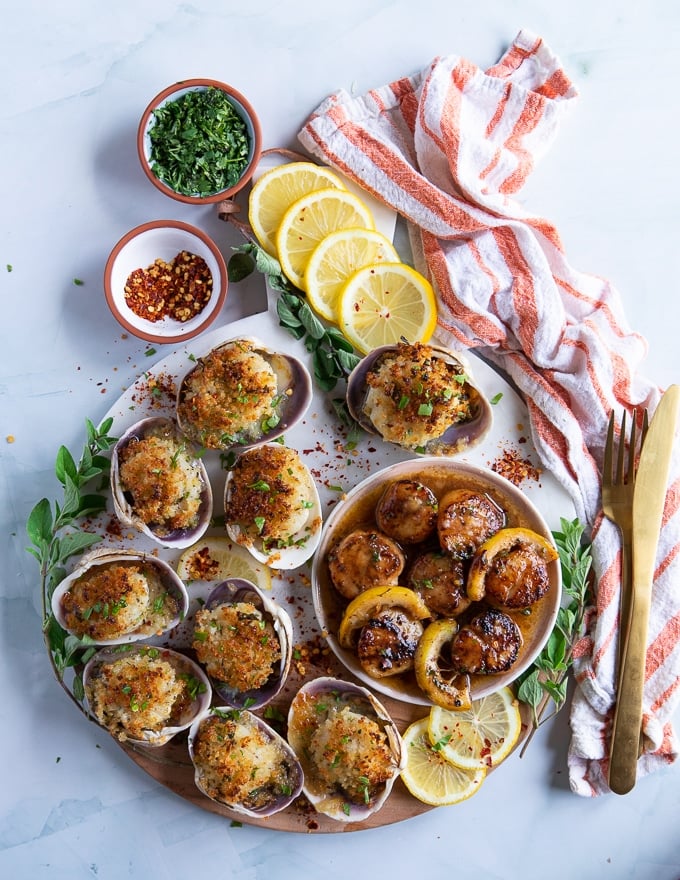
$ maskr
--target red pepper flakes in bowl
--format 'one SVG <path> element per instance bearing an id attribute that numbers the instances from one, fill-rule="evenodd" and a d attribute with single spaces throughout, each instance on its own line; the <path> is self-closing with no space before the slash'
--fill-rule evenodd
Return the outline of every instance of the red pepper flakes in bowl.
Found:
<path id="1" fill-rule="evenodd" d="M 129 308 L 137 315 L 154 322 L 166 317 L 183 323 L 201 313 L 208 302 L 212 293 L 212 275 L 204 259 L 184 249 L 170 263 L 158 257 L 148 268 L 137 268 L 129 275 L 125 285 L 125 300 Z"/>

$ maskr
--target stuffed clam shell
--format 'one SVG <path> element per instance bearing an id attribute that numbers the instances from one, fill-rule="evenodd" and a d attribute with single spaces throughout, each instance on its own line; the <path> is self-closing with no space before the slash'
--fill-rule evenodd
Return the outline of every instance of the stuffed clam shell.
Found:
<path id="1" fill-rule="evenodd" d="M 289 355 L 273 351 L 257 339 L 248 337 L 229 340 L 211 350 L 184 376 L 178 388 L 176 412 L 179 427 L 191 440 L 204 447 L 223 451 L 243 449 L 278 438 L 303 417 L 311 402 L 312 394 L 311 377 L 302 362 Z"/>
<path id="2" fill-rule="evenodd" d="M 69 633 L 99 645 L 115 645 L 138 641 L 167 632 L 175 627 L 187 614 L 189 601 L 185 585 L 168 563 L 150 554 L 139 553 L 131 550 L 103 549 L 85 555 L 71 573 L 60 582 L 52 596 L 52 611 L 59 625 Z"/>
<path id="3" fill-rule="evenodd" d="M 314 553 L 321 536 L 322 516 L 319 495 L 312 475 L 296 450 L 277 443 L 266 443 L 245 451 L 239 456 L 226 478 L 225 495 L 225 520 L 227 532 L 231 539 L 248 550 L 255 559 L 274 569 L 294 569 L 306 562 Z"/>
<path id="4" fill-rule="evenodd" d="M 83 683 L 88 709 L 97 722 L 115 738 L 122 742 L 153 747 L 162 746 L 208 711 L 212 696 L 211 685 L 204 671 L 189 658 L 173 650 L 137 644 L 124 650 L 109 648 L 98 651 L 87 663 L 83 672 Z"/>
<path id="5" fill-rule="evenodd" d="M 288 739 L 299 758 L 304 772 L 303 792 L 318 812 L 342 822 L 358 822 L 366 819 L 383 806 L 405 764 L 400 733 L 386 710 L 368 689 L 336 678 L 322 677 L 308 682 L 301 687 L 291 703 L 288 718 Z"/>
<path id="6" fill-rule="evenodd" d="M 491 407 L 485 396 L 472 382 L 469 370 L 459 355 L 437 345 L 403 343 L 379 347 L 361 360 L 350 374 L 347 387 L 347 404 L 352 417 L 368 432 L 377 434 L 387 441 L 412 451 L 434 455 L 450 455 L 459 453 L 479 443 L 491 427 L 492 421 Z"/>
<path id="7" fill-rule="evenodd" d="M 192 646 L 198 660 L 207 671 L 219 699 L 232 707 L 255 709 L 264 705 L 276 696 L 284 685 L 291 663 L 293 647 L 293 633 L 291 619 L 286 611 L 249 581 L 238 578 L 231 578 L 217 585 L 208 596 L 204 606 L 196 612 L 192 641 Z"/>
<path id="8" fill-rule="evenodd" d="M 206 468 L 174 421 L 160 417 L 150 417 L 142 420 L 130 427 L 114 446 L 111 462 L 110 481 L 114 511 L 121 522 L 134 527 L 162 546 L 180 548 L 188 547 L 202 536 L 209 526 L 213 507 L 212 491 Z"/>
<path id="9" fill-rule="evenodd" d="M 302 791 L 303 771 L 298 759 L 290 745 L 264 721 L 249 711 L 223 707 L 213 707 L 210 714 L 199 719 L 190 727 L 188 743 L 189 753 L 195 769 L 195 783 L 198 789 L 211 799 L 239 813 L 255 818 L 266 818 L 288 807 Z"/>

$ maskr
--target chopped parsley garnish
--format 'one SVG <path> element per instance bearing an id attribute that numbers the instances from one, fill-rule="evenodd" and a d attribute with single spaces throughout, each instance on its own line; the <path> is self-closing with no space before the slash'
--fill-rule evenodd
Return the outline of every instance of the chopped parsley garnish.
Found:
<path id="1" fill-rule="evenodd" d="M 152 124 L 149 130 L 150 147 L 150 166 L 156 176 L 179 194 L 205 196 L 229 188 L 237 183 L 249 162 L 250 139 L 246 124 L 224 91 L 212 86 L 205 89 L 189 91 L 155 109 L 152 115 Z"/>

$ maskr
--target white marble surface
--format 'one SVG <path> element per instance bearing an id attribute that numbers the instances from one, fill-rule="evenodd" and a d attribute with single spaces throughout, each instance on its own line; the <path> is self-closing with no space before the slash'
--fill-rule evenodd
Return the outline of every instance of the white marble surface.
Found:
<path id="1" fill-rule="evenodd" d="M 541 34 L 560 57 L 582 93 L 557 140 L 523 191 L 525 204 L 557 223 L 573 265 L 610 278 L 622 293 L 630 324 L 650 341 L 645 373 L 662 385 L 678 381 L 677 334 L 680 318 L 677 278 L 680 184 L 676 163 L 678 136 L 677 60 L 680 49 L 680 9 L 674 0 L 582 2 L 549 5 L 531 0 L 480 0 L 471 4 L 438 0 L 346 0 L 342 3 L 208 0 L 120 0 L 116 3 L 22 1 L 3 3 L 1 141 L 0 321 L 0 427 L 1 695 L 0 874 L 16 878 L 163 878 L 205 874 L 238 878 L 428 877 L 677 880 L 680 876 L 680 770 L 677 766 L 642 780 L 629 796 L 582 800 L 569 791 L 566 772 L 567 712 L 543 728 L 523 760 L 514 754 L 471 801 L 393 826 L 361 833 L 314 836 L 236 827 L 181 800 L 151 780 L 67 702 L 52 676 L 42 644 L 35 564 L 26 552 L 25 520 L 36 499 L 56 493 L 52 465 L 59 444 L 80 448 L 86 416 L 96 421 L 145 365 L 145 344 L 123 335 L 104 304 L 101 277 L 106 255 L 119 236 L 139 222 L 163 216 L 193 221 L 220 238 L 226 255 L 237 238 L 210 210 L 184 207 L 156 193 L 142 174 L 135 153 L 135 124 L 148 99 L 168 83 L 194 75 L 227 80 L 249 96 L 261 116 L 266 146 L 294 145 L 296 130 L 320 100 L 340 86 L 356 93 L 416 71 L 438 54 L 461 53 L 482 66 L 491 65 L 522 26 Z M 223 320 L 262 305 L 260 287 L 244 284 L 231 290 Z"/>

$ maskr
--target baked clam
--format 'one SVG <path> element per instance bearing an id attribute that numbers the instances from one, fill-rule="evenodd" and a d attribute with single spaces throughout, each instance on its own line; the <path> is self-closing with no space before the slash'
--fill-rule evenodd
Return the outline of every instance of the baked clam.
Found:
<path id="1" fill-rule="evenodd" d="M 452 455 L 473 447 L 486 435 L 492 424 L 492 409 L 484 394 L 473 383 L 470 370 L 460 356 L 441 346 L 402 342 L 377 348 L 361 360 L 350 374 L 347 385 L 347 405 L 352 416 L 365 430 L 408 450 L 431 455 Z"/>
<path id="2" fill-rule="evenodd" d="M 303 417 L 311 402 L 312 394 L 311 376 L 302 362 L 289 355 L 273 351 L 256 338 L 246 337 L 225 341 L 201 358 L 180 382 L 177 395 L 176 414 L 179 427 L 191 440 L 204 447 L 221 450 L 246 449 L 263 442 L 276 439 Z"/>
<path id="3" fill-rule="evenodd" d="M 227 475 L 225 489 L 225 522 L 228 535 L 233 541 L 247 549 L 254 558 L 274 569 L 294 569 L 306 562 L 313 554 L 320 540 L 322 521 L 320 498 L 313 477 L 296 450 L 277 443 L 265 443 L 242 452 Z"/>
<path id="4" fill-rule="evenodd" d="M 69 633 L 100 645 L 117 645 L 141 640 L 170 631 L 186 616 L 189 605 L 188 595 L 184 584 L 169 564 L 154 555 L 119 549 L 94 550 L 83 557 L 73 571 L 63 579 L 54 591 L 51 602 L 53 614 L 60 626 Z"/>
<path id="5" fill-rule="evenodd" d="M 196 720 L 190 728 L 188 742 L 189 753 L 195 769 L 195 783 L 198 789 L 211 799 L 239 813 L 256 818 L 265 818 L 288 807 L 301 792 L 303 781 L 302 767 L 291 746 L 270 726 L 251 712 L 227 707 L 214 707 L 208 715 Z"/>
<path id="6" fill-rule="evenodd" d="M 300 759 L 304 773 L 303 792 L 318 812 L 343 822 L 361 822 L 383 807 L 405 763 L 400 733 L 384 707 L 365 687 L 331 677 L 320 677 L 305 683 L 292 700 L 288 716 L 288 740 Z"/>
<path id="7" fill-rule="evenodd" d="M 111 459 L 110 480 L 112 500 L 115 513 L 123 524 L 133 526 L 148 537 L 165 547 L 183 548 L 191 545 L 203 535 L 209 526 L 213 507 L 212 491 L 205 465 L 193 450 L 193 446 L 181 432 L 173 420 L 160 417 L 151 417 L 142 420 L 130 427 L 114 446 Z"/>
<path id="8" fill-rule="evenodd" d="M 208 596 L 204 606 L 196 612 L 192 640 L 192 646 L 198 660 L 206 670 L 220 700 L 235 708 L 256 709 L 266 704 L 278 694 L 286 681 L 292 657 L 293 645 L 292 623 L 286 611 L 249 581 L 239 578 L 230 578 L 217 585 Z"/>
<path id="9" fill-rule="evenodd" d="M 211 685 L 204 671 L 189 658 L 173 650 L 145 645 L 101 649 L 87 663 L 83 672 L 83 683 L 88 709 L 97 722 L 115 738 L 122 742 L 153 747 L 162 746 L 208 711 L 212 696 Z"/>

